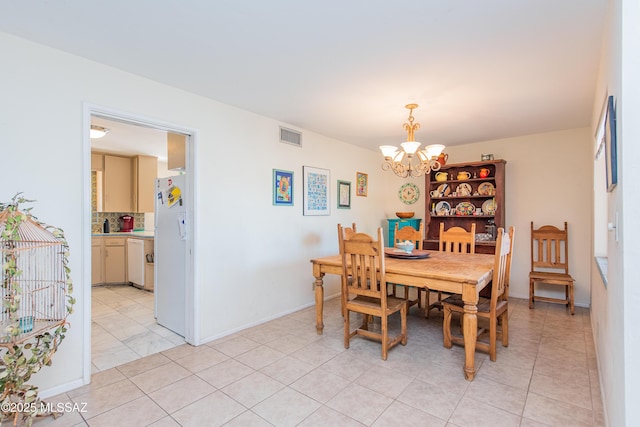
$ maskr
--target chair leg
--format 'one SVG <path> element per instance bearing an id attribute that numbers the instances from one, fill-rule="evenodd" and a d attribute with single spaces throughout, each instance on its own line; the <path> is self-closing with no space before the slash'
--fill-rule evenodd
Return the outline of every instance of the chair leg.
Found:
<path id="1" fill-rule="evenodd" d="M 529 308 L 532 309 L 533 309 L 534 301 L 534 282 L 531 278 L 530 280 L 529 289 Z"/>
<path id="2" fill-rule="evenodd" d="M 508 308 L 506 309 L 504 313 L 500 316 L 502 325 L 502 343 L 503 347 L 508 347 Z"/>
<path id="3" fill-rule="evenodd" d="M 344 322 L 344 345 L 345 349 L 348 349 L 350 344 L 350 328 L 349 315 L 349 311 L 345 309 Z"/>
<path id="4" fill-rule="evenodd" d="M 401 319 L 401 332 L 402 338 L 401 343 L 404 347 L 407 343 L 407 319 L 408 305 L 404 304 L 400 311 Z"/>
<path id="5" fill-rule="evenodd" d="M 429 318 L 430 310 L 430 290 L 429 288 L 425 288 L 425 317 L 428 318 Z"/>
<path id="6" fill-rule="evenodd" d="M 445 348 L 452 348 L 451 329 L 451 325 L 452 311 L 448 306 L 444 305 L 443 313 L 444 317 L 443 322 L 443 331 L 444 341 L 443 343 Z"/>
<path id="7" fill-rule="evenodd" d="M 494 316 L 489 319 L 490 326 L 489 335 L 489 352 L 490 360 L 496 362 L 496 351 L 497 329 L 497 320 Z"/>
<path id="8" fill-rule="evenodd" d="M 383 313 L 381 317 L 382 340 L 382 360 L 387 360 L 388 346 L 388 317 Z"/>
<path id="9" fill-rule="evenodd" d="M 574 285 L 572 281 L 568 287 L 569 289 L 569 293 L 570 309 L 571 315 L 574 315 Z"/>

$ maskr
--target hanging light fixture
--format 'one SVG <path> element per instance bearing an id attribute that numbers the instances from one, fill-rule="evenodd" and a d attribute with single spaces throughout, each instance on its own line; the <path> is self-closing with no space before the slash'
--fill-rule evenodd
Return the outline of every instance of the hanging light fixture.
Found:
<path id="1" fill-rule="evenodd" d="M 92 139 L 96 139 L 104 137 L 109 131 L 107 128 L 95 125 L 91 125 L 90 130 L 90 138 Z"/>
<path id="2" fill-rule="evenodd" d="M 414 136 L 415 131 L 421 127 L 419 123 L 414 124 L 413 109 L 417 108 L 419 104 L 409 104 L 404 107 L 410 110 L 408 122 L 403 124 L 403 128 L 408 132 L 407 141 L 401 144 L 400 151 L 396 146 L 386 145 L 379 147 L 384 157 L 384 161 L 382 165 L 382 170 L 387 170 L 391 169 L 396 175 L 403 178 L 412 177 L 418 177 L 433 170 L 439 170 L 441 166 L 436 159 L 446 146 L 439 144 L 430 145 L 419 151 L 421 143 L 415 141 Z"/>

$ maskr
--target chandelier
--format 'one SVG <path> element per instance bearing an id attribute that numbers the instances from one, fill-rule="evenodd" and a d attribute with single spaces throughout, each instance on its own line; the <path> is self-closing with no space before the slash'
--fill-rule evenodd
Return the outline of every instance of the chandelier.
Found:
<path id="1" fill-rule="evenodd" d="M 436 171 L 440 169 L 441 165 L 436 159 L 444 149 L 445 145 L 437 144 L 429 145 L 423 149 L 419 150 L 421 143 L 414 140 L 414 132 L 421 127 L 419 123 L 414 124 L 413 109 L 417 108 L 419 104 L 409 104 L 404 107 L 410 110 L 408 122 L 403 124 L 403 128 L 408 132 L 407 141 L 401 144 L 400 151 L 396 146 L 386 145 L 379 147 L 384 157 L 384 161 L 382 165 L 382 170 L 387 170 L 391 169 L 396 175 L 403 178 L 412 177 L 418 177 L 424 174 L 428 173 L 432 170 Z"/>

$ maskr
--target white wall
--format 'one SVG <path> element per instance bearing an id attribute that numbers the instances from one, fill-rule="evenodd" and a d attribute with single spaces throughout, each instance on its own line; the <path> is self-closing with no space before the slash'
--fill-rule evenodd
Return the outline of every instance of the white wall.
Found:
<path id="1" fill-rule="evenodd" d="M 570 272 L 575 279 L 575 300 L 577 305 L 589 307 L 590 297 L 592 186 L 592 151 L 593 143 L 589 128 L 547 133 L 448 147 L 449 158 L 448 163 L 479 161 L 482 153 L 493 153 L 495 158 L 507 160 L 505 175 L 506 226 L 515 226 L 514 255 L 511 273 L 510 296 L 528 299 L 529 292 L 528 275 L 530 268 L 530 221 L 536 226 L 552 224 L 562 228 L 564 221 L 568 221 L 570 252 Z M 540 295 L 563 296 L 564 288 L 548 287 L 541 290 Z"/>
<path id="2" fill-rule="evenodd" d="M 84 103 L 197 130 L 196 182 L 197 249 L 196 256 L 200 314 L 198 341 L 203 342 L 314 303 L 310 258 L 337 253 L 336 224 L 357 222 L 359 229 L 371 233 L 396 211 L 407 210 L 396 195 L 403 181 L 380 169 L 381 155 L 303 130 L 303 149 L 278 142 L 278 125 L 291 126 L 65 53 L 0 33 L 0 50 L 4 59 L 0 71 L 0 139 L 3 161 L 1 176 L 0 200 L 8 201 L 18 191 L 37 201 L 34 212 L 41 220 L 64 229 L 70 246 L 72 277 L 75 285 L 74 294 L 78 302 L 70 319 L 71 329 L 50 367 L 44 369 L 31 379 L 46 394 L 76 387 L 82 383 L 83 367 L 89 362 L 82 352 L 90 331 L 84 327 L 90 308 L 83 304 L 90 289 L 90 235 L 89 188 L 84 188 L 89 152 L 83 152 Z M 302 215 L 302 165 L 325 168 L 331 171 L 331 216 L 311 217 Z M 350 180 L 355 188 L 356 170 L 370 174 L 368 197 L 352 197 L 352 210 L 335 210 L 336 179 Z M 291 207 L 272 207 L 272 168 L 294 170 L 295 205 Z M 328 296 L 338 291 L 337 278 L 326 279 Z M 309 324 L 309 330 L 315 332 L 315 324 Z"/>
<path id="3" fill-rule="evenodd" d="M 608 94 L 616 97 L 618 146 L 618 186 L 608 195 L 607 222 L 615 222 L 616 212 L 619 216 L 619 230 L 620 240 L 616 242 L 613 233 L 608 233 L 607 249 L 608 263 L 608 285 L 605 289 L 599 276 L 595 274 L 592 286 L 592 324 L 597 352 L 600 378 L 608 424 L 612 426 L 631 426 L 640 425 L 640 407 L 637 403 L 640 392 L 640 367 L 637 362 L 640 358 L 640 330 L 637 326 L 640 322 L 640 289 L 637 284 L 640 273 L 640 230 L 637 225 L 637 213 L 640 207 L 637 184 L 640 180 L 640 144 L 640 124 L 637 119 L 640 112 L 640 83 L 637 77 L 640 73 L 640 30 L 636 24 L 640 19 L 640 6 L 636 0 L 610 0 L 606 35 L 603 47 L 602 61 L 594 112 L 596 117 L 602 99 Z"/>

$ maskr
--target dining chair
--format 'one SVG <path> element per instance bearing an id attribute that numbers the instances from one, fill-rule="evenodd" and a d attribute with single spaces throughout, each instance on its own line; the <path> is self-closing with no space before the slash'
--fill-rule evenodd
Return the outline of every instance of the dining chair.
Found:
<path id="1" fill-rule="evenodd" d="M 570 308 L 570 313 L 574 316 L 574 278 L 569 274 L 568 229 L 566 220 L 562 230 L 552 225 L 545 225 L 535 230 L 533 220 L 531 226 L 531 270 L 529 274 L 529 308 L 533 309 L 535 301 L 543 301 L 564 304 Z M 535 285 L 540 283 L 565 286 L 565 298 L 557 298 L 535 295 Z"/>
<path id="2" fill-rule="evenodd" d="M 338 226 L 338 231 L 339 237 L 338 242 L 339 240 L 339 245 L 341 245 L 343 240 L 347 240 L 351 238 L 357 232 L 356 229 L 356 223 L 354 222 L 351 227 L 342 227 L 339 223 Z M 340 252 L 341 254 L 341 247 L 339 247 Z M 343 239 L 339 239 L 341 235 Z"/>
<path id="3" fill-rule="evenodd" d="M 491 361 L 496 361 L 496 341 L 499 336 L 504 347 L 508 347 L 508 287 L 513 248 L 513 243 L 515 228 L 511 226 L 507 235 L 502 227 L 498 230 L 492 282 L 491 295 L 489 299 L 480 297 L 477 306 L 477 318 L 487 320 L 489 330 L 480 327 L 477 332 L 479 338 L 484 336 L 488 331 L 489 343 L 478 340 L 476 344 L 476 350 L 488 352 Z M 453 343 L 464 346 L 464 339 L 460 336 L 454 336 L 451 331 L 452 312 L 459 313 L 461 320 L 464 313 L 464 303 L 461 296 L 456 294 L 442 300 L 444 315 L 443 327 L 444 343 L 445 348 L 451 348 Z"/>
<path id="4" fill-rule="evenodd" d="M 372 237 L 364 233 L 355 233 L 350 239 L 346 240 L 340 225 L 338 225 L 342 260 L 341 293 L 342 302 L 344 309 L 344 348 L 349 348 L 351 338 L 358 334 L 381 342 L 383 360 L 387 360 L 388 350 L 399 343 L 406 346 L 407 340 L 407 316 L 408 306 L 406 300 L 387 295 L 387 286 L 385 268 L 384 241 L 381 228 L 378 229 L 378 240 L 374 241 Z M 400 312 L 401 328 L 399 334 L 389 337 L 389 317 L 396 312 Z M 362 314 L 362 325 L 351 332 L 350 319 L 350 312 Z M 368 322 L 371 316 L 380 317 L 380 331 L 373 330 L 375 324 Z"/>
<path id="5" fill-rule="evenodd" d="M 422 250 L 423 244 L 424 227 L 421 221 L 418 230 L 411 226 L 404 226 L 401 229 L 396 221 L 394 232 L 394 238 L 393 247 L 397 247 L 397 244 L 407 241 L 412 241 L 417 250 Z M 421 308 L 421 292 L 423 289 L 417 287 L 418 295 L 416 300 L 409 300 L 409 293 L 410 287 L 395 283 L 389 284 L 392 288 L 392 295 L 398 298 L 397 291 L 399 287 L 404 287 L 404 299 L 409 301 L 409 307 L 416 304 Z"/>
<path id="6" fill-rule="evenodd" d="M 475 253 L 475 238 L 476 224 L 472 223 L 470 227 L 470 231 L 466 231 L 464 228 L 456 226 L 452 227 L 445 231 L 444 227 L 444 223 L 440 223 L 439 236 L 439 251 L 459 253 Z M 443 293 L 439 291 L 435 302 L 430 303 L 430 294 L 428 291 L 426 295 L 425 316 L 429 317 L 430 310 L 435 309 L 441 310 L 442 306 Z"/>

